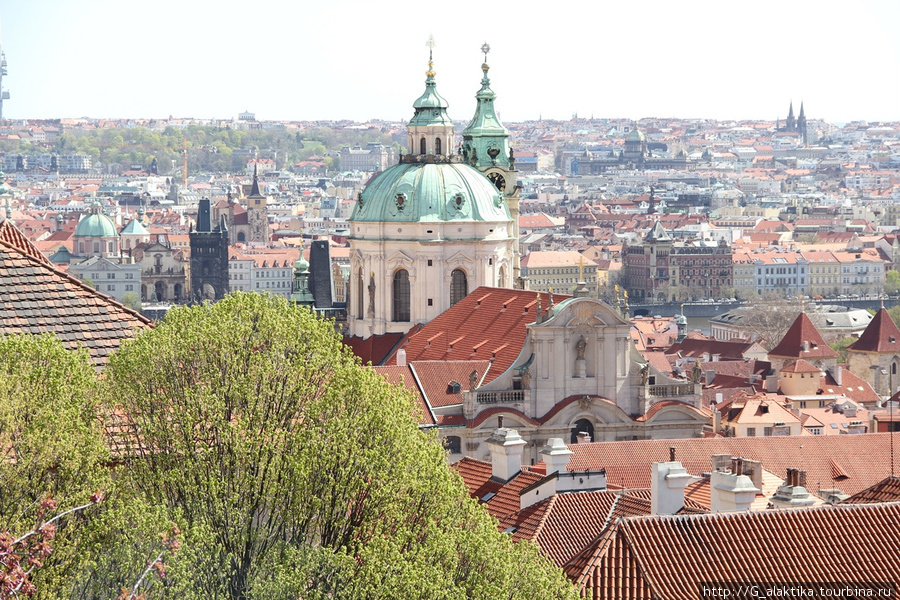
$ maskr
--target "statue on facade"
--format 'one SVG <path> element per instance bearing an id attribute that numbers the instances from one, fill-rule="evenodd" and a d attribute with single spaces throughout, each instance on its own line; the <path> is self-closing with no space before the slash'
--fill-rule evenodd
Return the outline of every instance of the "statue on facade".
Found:
<path id="1" fill-rule="evenodd" d="M 478 376 L 477 370 L 473 370 L 469 375 L 469 389 L 472 390 L 476 389 Z"/>
<path id="2" fill-rule="evenodd" d="M 692 382 L 696 384 L 696 383 L 700 383 L 702 375 L 702 370 L 699 361 L 694 361 L 690 376 Z"/>
<path id="3" fill-rule="evenodd" d="M 521 381 L 522 389 L 529 389 L 530 387 L 531 376 L 530 372 L 530 368 L 525 368 L 521 376 Z"/>
<path id="4" fill-rule="evenodd" d="M 644 363 L 640 369 L 641 381 L 641 385 L 647 385 L 649 378 L 649 363 Z"/>
<path id="5" fill-rule="evenodd" d="M 582 335 L 576 344 L 576 350 L 577 360 L 584 360 L 587 343 L 584 337 Z"/>
<path id="6" fill-rule="evenodd" d="M 374 272 L 370 276 L 370 281 L 368 285 L 369 302 L 368 307 L 368 313 L 370 316 L 374 316 L 375 310 L 375 297 L 376 285 L 374 279 Z"/>

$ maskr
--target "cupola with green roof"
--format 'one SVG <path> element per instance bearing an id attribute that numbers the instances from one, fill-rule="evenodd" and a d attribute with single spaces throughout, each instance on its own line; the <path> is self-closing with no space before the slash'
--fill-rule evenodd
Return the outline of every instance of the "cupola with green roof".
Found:
<path id="1" fill-rule="evenodd" d="M 93 256 L 119 256 L 119 236 L 114 221 L 102 212 L 100 201 L 94 201 L 91 206 L 90 213 L 82 218 L 77 225 L 74 235 L 75 241 L 75 251 L 76 255 L 88 257 Z"/>
<path id="2" fill-rule="evenodd" d="M 413 104 L 414 114 L 408 125 L 408 142 L 409 154 L 406 161 L 426 160 L 430 157 L 446 157 L 452 154 L 453 144 L 453 124 L 447 112 L 448 103 L 438 92 L 436 87 L 433 54 L 434 40 L 430 37 L 427 44 L 429 48 L 429 56 L 428 69 L 426 73 L 426 88 L 424 92 Z"/>

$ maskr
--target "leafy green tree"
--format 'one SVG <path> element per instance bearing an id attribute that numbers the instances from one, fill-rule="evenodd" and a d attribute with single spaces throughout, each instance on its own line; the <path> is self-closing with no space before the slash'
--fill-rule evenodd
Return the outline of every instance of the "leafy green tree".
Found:
<path id="1" fill-rule="evenodd" d="M 497 531 L 495 521 L 469 497 L 461 479 L 446 466 L 445 453 L 433 433 L 420 431 L 413 397 L 365 367 L 341 344 L 332 324 L 280 298 L 237 292 L 216 303 L 172 309 L 161 324 L 123 347 L 110 361 L 105 380 L 117 409 L 128 415 L 140 439 L 133 439 L 121 475 L 136 495 L 167 509 L 185 532 L 181 551 L 169 565 L 166 583 L 158 591 L 180 598 L 551 598 L 574 597 L 571 585 L 531 544 L 515 544 Z"/>
<path id="2" fill-rule="evenodd" d="M 136 311 L 140 311 L 142 308 L 142 304 L 140 298 L 137 293 L 131 292 L 126 292 L 122 297 L 121 302 L 126 306 Z"/>
<path id="3" fill-rule="evenodd" d="M 62 513 L 76 506 L 95 503 L 90 499 L 97 491 L 110 489 L 111 483 L 106 465 L 109 456 L 98 411 L 99 385 L 86 351 L 67 351 L 55 336 L 0 336 L 0 539 L 3 532 L 24 533 L 45 519 L 44 512 L 52 507 Z M 41 560 L 41 566 L 32 574 L 39 598 L 49 598 L 65 591 L 88 555 L 96 529 L 85 526 L 86 514 L 70 514 L 55 522 L 51 545 L 53 552 Z"/>
<path id="4" fill-rule="evenodd" d="M 884 292 L 890 295 L 896 295 L 900 290 L 900 272 L 894 269 L 892 269 L 887 271 L 885 278 L 884 288 Z"/>

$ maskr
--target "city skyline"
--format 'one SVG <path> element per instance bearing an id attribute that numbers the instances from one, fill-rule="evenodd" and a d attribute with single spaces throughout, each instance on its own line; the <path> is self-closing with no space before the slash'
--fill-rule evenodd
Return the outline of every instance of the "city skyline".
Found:
<path id="1" fill-rule="evenodd" d="M 490 74 L 502 119 L 512 122 L 538 119 L 662 117 L 740 120 L 784 118 L 789 102 L 805 102 L 808 117 L 832 122 L 900 120 L 900 41 L 887 28 L 900 21 L 900 6 L 890 2 L 859 2 L 850 13 L 837 2 L 756 3 L 750 13 L 731 3 L 697 2 L 690 12 L 670 4 L 653 2 L 631 7 L 576 2 L 555 13 L 523 4 L 485 6 L 467 1 L 448 7 L 402 2 L 391 7 L 353 0 L 314 5 L 274 1 L 263 11 L 229 0 L 210 6 L 160 0 L 145 11 L 105 0 L 86 0 L 76 4 L 47 0 L 6 5 L 2 12 L 2 46 L 10 67 L 3 83 L 12 95 L 3 107 L 9 119 L 76 117 L 109 118 L 233 118 L 246 109 L 262 120 L 409 120 L 412 100 L 421 93 L 429 54 L 424 42 L 433 34 L 437 87 L 450 104 L 449 115 L 459 123 L 471 117 L 481 74 L 481 44 L 490 43 Z"/>

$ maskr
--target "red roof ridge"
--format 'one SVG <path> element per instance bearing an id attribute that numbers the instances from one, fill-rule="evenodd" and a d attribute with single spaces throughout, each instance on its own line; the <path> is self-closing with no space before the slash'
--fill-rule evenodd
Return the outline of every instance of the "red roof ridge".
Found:
<path id="1" fill-rule="evenodd" d="M 836 358 L 838 355 L 826 342 L 805 312 L 801 312 L 778 344 L 769 352 L 769 356 L 796 358 Z"/>
<path id="2" fill-rule="evenodd" d="M 882 307 L 876 314 L 858 339 L 848 347 L 848 350 L 863 352 L 900 352 L 900 330 L 894 322 L 887 310 Z"/>

